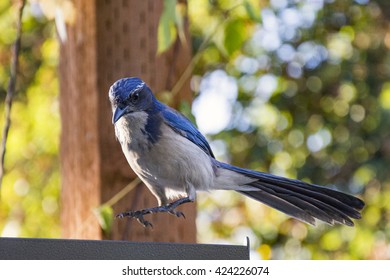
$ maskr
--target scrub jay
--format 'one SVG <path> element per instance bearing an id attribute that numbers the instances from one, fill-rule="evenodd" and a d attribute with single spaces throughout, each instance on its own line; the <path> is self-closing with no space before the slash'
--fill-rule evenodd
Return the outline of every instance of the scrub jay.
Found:
<path id="1" fill-rule="evenodd" d="M 149 87 L 140 78 L 132 77 L 118 80 L 110 87 L 109 96 L 113 113 L 112 121 L 114 125 L 116 134 L 128 163 L 158 200 L 158 207 L 120 213 L 116 216 L 120 218 L 126 217 L 135 218 L 146 227 L 153 225 L 144 219 L 144 215 L 160 212 L 167 212 L 178 217 L 184 217 L 183 213 L 174 209 L 181 204 L 195 201 L 197 191 L 221 190 L 233 190 L 274 208 L 304 222 L 314 225 L 317 219 L 332 225 L 337 223 L 353 226 L 352 219 L 361 219 L 359 211 L 365 206 L 363 201 L 348 194 L 313 184 L 238 167 L 216 160 L 207 140 L 185 116 L 157 100 Z"/>

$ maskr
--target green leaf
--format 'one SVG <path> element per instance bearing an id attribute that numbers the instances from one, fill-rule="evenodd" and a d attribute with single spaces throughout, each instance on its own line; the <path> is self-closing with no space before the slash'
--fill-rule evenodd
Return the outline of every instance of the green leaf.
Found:
<path id="1" fill-rule="evenodd" d="M 250 19 L 256 22 L 261 22 L 261 18 L 260 13 L 254 6 L 250 1 L 246 0 L 245 2 L 244 0 L 244 6 L 247 13 Z"/>
<path id="2" fill-rule="evenodd" d="M 99 223 L 102 229 L 106 235 L 109 235 L 111 231 L 113 220 L 113 210 L 111 206 L 106 205 L 102 205 L 102 206 L 96 209 L 96 215 L 98 218 Z"/>
<path id="3" fill-rule="evenodd" d="M 176 4 L 177 0 L 164 0 L 164 8 L 161 16 L 159 21 L 158 32 L 158 46 L 157 53 L 159 54 L 164 52 L 169 49 L 174 42 L 176 38 L 177 33 L 175 25 L 176 19 Z"/>
<path id="4" fill-rule="evenodd" d="M 225 31 L 224 46 L 229 55 L 231 55 L 236 51 L 241 48 L 241 47 L 247 36 L 246 26 L 242 20 L 237 19 L 237 20 L 230 21 L 226 26 Z"/>
<path id="5" fill-rule="evenodd" d="M 182 43 L 186 43 L 185 30 L 184 25 L 186 13 L 186 8 L 184 4 L 180 4 L 180 3 L 176 5 L 176 15 L 175 22 L 179 38 Z"/>

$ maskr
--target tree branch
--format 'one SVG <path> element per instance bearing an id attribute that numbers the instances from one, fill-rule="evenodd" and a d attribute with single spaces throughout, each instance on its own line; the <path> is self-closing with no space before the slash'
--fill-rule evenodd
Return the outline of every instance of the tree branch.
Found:
<path id="1" fill-rule="evenodd" d="M 175 97 L 184 85 L 185 83 L 190 77 L 192 73 L 194 67 L 200 58 L 203 50 L 205 50 L 208 45 L 219 29 L 225 22 L 229 20 L 229 16 L 232 11 L 239 7 L 243 5 L 244 1 L 242 1 L 225 11 L 224 20 L 215 26 L 213 30 L 206 36 L 205 37 L 200 46 L 198 50 L 189 63 L 180 77 L 171 90 L 171 95 Z"/>
<path id="2" fill-rule="evenodd" d="M 15 93 L 16 82 L 16 78 L 18 70 L 18 62 L 21 43 L 22 25 L 22 20 L 23 10 L 25 6 L 25 0 L 19 0 L 16 5 L 18 6 L 17 31 L 16 39 L 13 48 L 13 52 L 10 70 L 10 78 L 8 86 L 7 93 L 5 100 L 5 121 L 0 149 L 0 192 L 1 188 L 4 174 L 4 163 L 6 150 L 6 146 L 9 130 L 11 123 L 10 117 L 12 104 Z"/>

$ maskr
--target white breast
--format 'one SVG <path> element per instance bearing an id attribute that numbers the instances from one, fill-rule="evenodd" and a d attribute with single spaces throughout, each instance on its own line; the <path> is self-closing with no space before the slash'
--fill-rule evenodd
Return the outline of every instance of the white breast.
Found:
<path id="1" fill-rule="evenodd" d="M 131 115 L 131 119 L 122 117 L 116 124 L 116 133 L 121 145 L 127 160 L 132 168 L 145 183 L 155 188 L 162 188 L 166 189 L 166 194 L 168 198 L 174 198 L 183 194 L 190 195 L 195 199 L 195 188 L 198 190 L 208 190 L 213 183 L 214 178 L 214 174 L 211 161 L 208 155 L 196 145 L 184 137 L 180 136 L 167 125 L 163 123 L 161 127 L 161 136 L 155 144 L 151 145 L 148 143 L 147 138 L 141 131 L 145 126 L 147 117 L 145 113 L 137 113 L 137 116 Z"/>
<path id="2" fill-rule="evenodd" d="M 155 184 L 161 184 L 169 190 L 166 193 L 168 197 L 174 197 L 184 192 L 195 199 L 196 190 L 207 190 L 211 187 L 214 178 L 214 174 L 211 161 L 208 155 L 196 145 L 187 139 L 179 135 L 166 125 L 162 125 L 162 136 L 157 142 L 143 160 L 139 160 L 145 169 L 150 171 L 152 181 L 156 179 Z"/>
<path id="3" fill-rule="evenodd" d="M 147 112 L 135 112 L 130 115 L 126 115 L 119 119 L 115 124 L 115 132 L 118 139 L 122 146 L 123 151 L 126 156 L 127 147 L 135 149 L 146 144 L 146 139 L 144 139 L 144 135 L 140 130 L 144 129 L 147 121 Z M 123 148 L 126 147 L 126 150 Z"/>

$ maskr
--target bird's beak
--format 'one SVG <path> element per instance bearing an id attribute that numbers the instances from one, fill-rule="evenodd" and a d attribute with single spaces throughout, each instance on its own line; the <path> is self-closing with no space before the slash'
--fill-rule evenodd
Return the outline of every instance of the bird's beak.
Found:
<path id="1" fill-rule="evenodd" d="M 112 123 L 115 124 L 123 115 L 127 113 L 127 107 L 126 107 L 122 109 L 118 107 L 117 107 L 114 112 L 113 114 Z"/>

